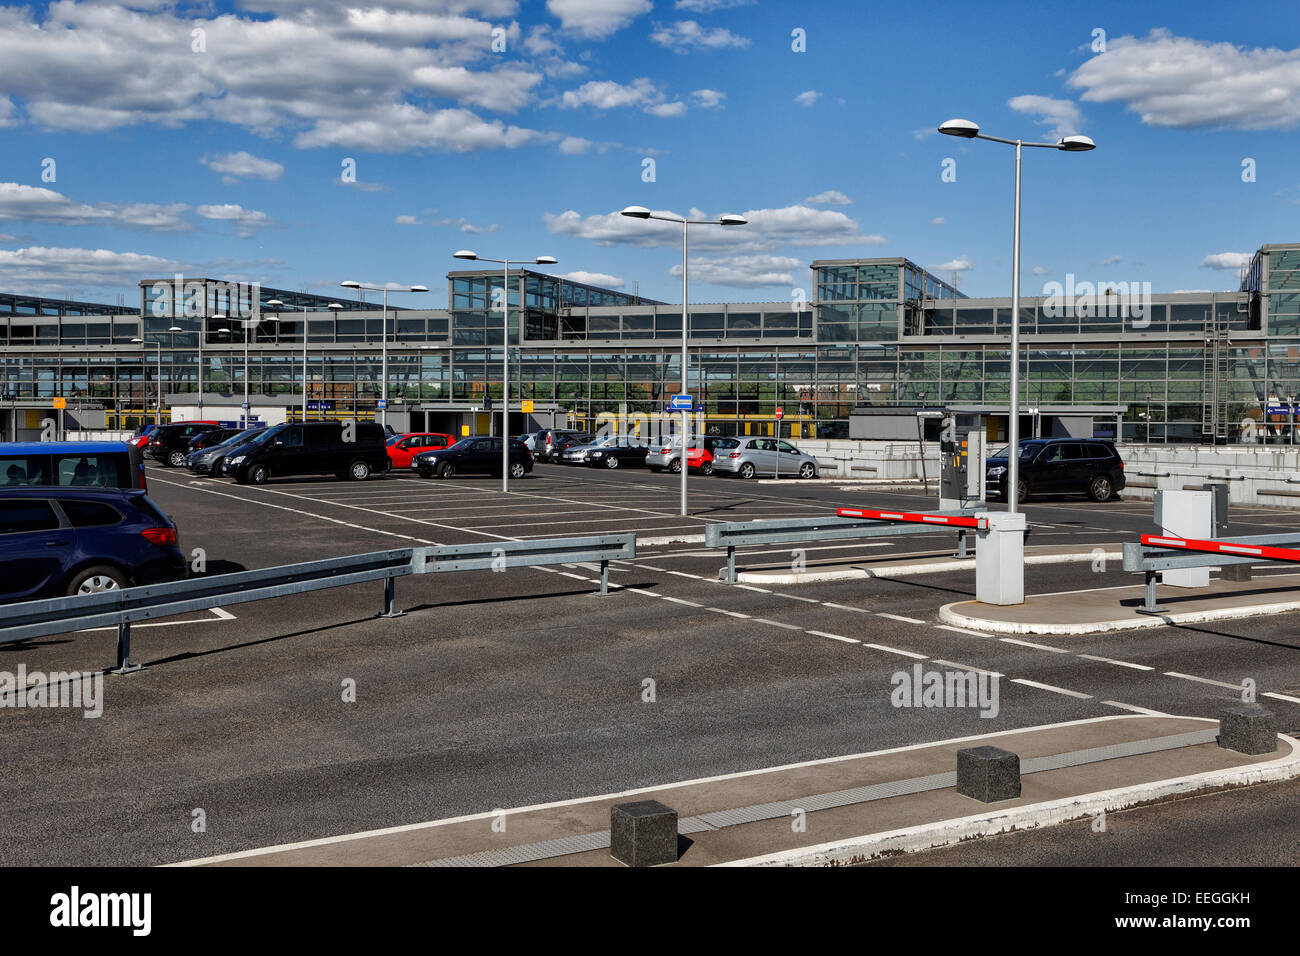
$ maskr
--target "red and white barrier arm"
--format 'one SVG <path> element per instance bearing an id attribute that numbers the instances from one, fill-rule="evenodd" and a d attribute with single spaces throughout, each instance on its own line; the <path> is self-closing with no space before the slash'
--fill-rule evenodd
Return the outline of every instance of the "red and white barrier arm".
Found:
<path id="1" fill-rule="evenodd" d="M 978 520 L 972 516 L 960 516 L 884 511 L 868 509 L 846 508 L 838 508 L 837 516 L 869 519 L 873 520 L 944 525 L 955 527 L 979 528 Z"/>
<path id="2" fill-rule="evenodd" d="M 1257 557 L 1264 560 L 1300 561 L 1300 550 L 1262 545 L 1243 544 L 1216 540 L 1202 540 L 1153 535 L 1141 535 L 1141 544 L 1149 546 L 1227 555 L 1238 557 Z"/>

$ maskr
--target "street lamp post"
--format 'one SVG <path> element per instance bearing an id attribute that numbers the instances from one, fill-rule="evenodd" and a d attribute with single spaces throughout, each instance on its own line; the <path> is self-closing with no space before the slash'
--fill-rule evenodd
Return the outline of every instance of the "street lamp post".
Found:
<path id="1" fill-rule="evenodd" d="M 250 383 L 249 379 L 250 363 L 249 348 L 250 330 L 255 329 L 263 320 L 269 323 L 278 322 L 278 317 L 261 318 L 260 313 L 257 318 L 243 318 L 245 347 L 244 352 L 244 369 L 243 373 L 244 385 L 244 397 L 242 411 L 242 426 L 245 430 L 249 427 L 250 411 Z"/>
<path id="2" fill-rule="evenodd" d="M 140 336 L 131 339 L 131 343 L 146 346 L 151 346 L 157 348 L 157 373 L 155 382 L 157 399 L 156 425 L 161 426 L 162 402 L 161 403 L 162 383 L 161 342 L 149 342 Z"/>
<path id="3" fill-rule="evenodd" d="M 1086 136 L 1077 135 L 1067 136 L 1054 143 L 1027 142 L 1020 139 L 1010 140 L 981 133 L 978 125 L 966 119 L 951 119 L 937 129 L 941 133 L 968 139 L 976 138 L 1015 146 L 1014 212 L 1013 229 L 1013 280 L 1010 340 L 1010 394 L 1008 431 L 1007 512 L 1018 511 L 1019 400 L 1020 250 L 1021 162 L 1022 147 L 1050 148 L 1065 151 L 1087 151 L 1096 148 L 1093 140 Z"/>
<path id="4" fill-rule="evenodd" d="M 622 216 L 645 220 L 652 219 L 682 224 L 682 299 L 681 358 L 681 394 L 688 394 L 688 244 L 688 226 L 692 224 L 715 224 L 725 226 L 745 225 L 748 221 L 740 216 L 732 214 L 723 215 L 718 220 L 693 220 L 655 212 L 643 206 L 629 206 L 621 211 Z M 688 494 L 687 490 L 688 464 L 687 434 L 689 430 L 689 411 L 682 409 L 682 446 L 680 464 L 680 512 L 682 516 L 688 515 Z"/>
<path id="5" fill-rule="evenodd" d="M 521 258 L 513 259 L 498 259 L 479 256 L 471 250 L 459 250 L 452 255 L 456 258 L 473 261 L 484 261 L 498 263 L 503 266 L 502 308 L 503 316 L 503 383 L 502 406 L 502 493 L 509 491 L 509 464 L 510 434 L 508 425 L 509 403 L 509 370 L 510 336 L 508 301 L 509 295 L 509 263 L 513 261 L 520 263 L 527 261 Z M 553 256 L 538 256 L 531 260 L 534 264 L 545 265 L 555 265 L 559 261 Z M 520 312 L 522 317 L 524 306 L 523 297 L 521 295 Z"/>
<path id="6" fill-rule="evenodd" d="M 356 290 L 382 291 L 383 295 L 383 313 L 381 373 L 381 399 L 380 403 L 381 423 L 386 429 L 387 423 L 388 388 L 387 356 L 388 324 L 387 296 L 390 285 L 378 286 L 364 284 L 353 280 L 348 280 L 341 283 L 341 287 Z M 394 291 L 429 292 L 428 288 L 422 285 L 396 286 Z"/>

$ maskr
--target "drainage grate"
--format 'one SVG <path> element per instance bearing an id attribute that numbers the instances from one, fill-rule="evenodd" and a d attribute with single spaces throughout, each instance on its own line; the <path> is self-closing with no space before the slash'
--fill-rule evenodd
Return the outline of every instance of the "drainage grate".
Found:
<path id="1" fill-rule="evenodd" d="M 865 803 L 888 798 L 955 787 L 957 774 L 953 771 L 820 794 L 802 798 L 710 812 L 679 820 L 678 833 L 687 834 L 790 816 L 795 809 L 812 812 Z M 601 831 L 466 855 L 432 860 L 418 865 L 434 867 L 491 867 L 512 865 L 610 847 L 610 831 Z M 1021 762 L 1022 775 L 1215 742 L 1219 732 L 1216 728 L 1027 759 Z"/>

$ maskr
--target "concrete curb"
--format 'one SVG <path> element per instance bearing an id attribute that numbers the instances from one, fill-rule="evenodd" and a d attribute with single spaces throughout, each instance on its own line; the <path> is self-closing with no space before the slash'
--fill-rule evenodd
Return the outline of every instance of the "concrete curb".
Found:
<path id="1" fill-rule="evenodd" d="M 740 583 L 790 585 L 846 580 L 879 578 L 887 579 L 916 574 L 938 573 L 974 569 L 977 564 L 973 558 L 937 563 L 883 566 L 877 569 L 858 568 L 778 574 L 772 574 L 760 571 L 740 571 L 736 578 Z M 1075 553 L 1025 556 L 1025 564 L 1058 564 L 1094 560 L 1098 555 L 1091 551 Z M 1107 560 L 1122 560 L 1122 552 L 1104 552 Z"/>
<path id="2" fill-rule="evenodd" d="M 954 610 L 957 606 L 977 603 L 972 601 L 955 602 L 940 607 L 938 617 L 941 622 L 984 632 L 1005 634 L 1078 636 L 1186 624 L 1195 624 L 1276 614 L 1300 610 L 1300 600 L 1280 603 L 1157 615 L 1141 615 L 1134 612 L 1132 617 L 1091 623 L 1067 624 L 1056 624 L 1044 622 L 1005 622 L 973 617 Z"/>
<path id="3" fill-rule="evenodd" d="M 716 866 L 827 866 L 865 862 L 893 852 L 916 852 L 948 845 L 964 840 L 1000 834 L 1012 830 L 1052 826 L 1095 815 L 1099 811 L 1112 812 L 1209 788 L 1253 785 L 1300 776 L 1300 742 L 1284 734 L 1278 738 L 1292 748 L 1290 754 L 1273 761 L 1238 768 L 1212 771 L 1020 807 L 991 814 L 971 816 L 795 849 L 721 864 Z"/>

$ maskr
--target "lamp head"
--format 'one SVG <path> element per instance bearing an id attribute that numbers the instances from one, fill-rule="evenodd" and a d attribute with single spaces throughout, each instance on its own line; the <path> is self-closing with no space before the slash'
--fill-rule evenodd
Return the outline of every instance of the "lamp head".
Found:
<path id="1" fill-rule="evenodd" d="M 621 215 L 632 218 L 644 219 L 648 219 L 652 213 L 647 207 L 633 205 L 625 208 L 621 211 Z"/>
<path id="2" fill-rule="evenodd" d="M 341 310 L 345 307 L 341 304 L 336 302 L 328 304 L 327 308 L 333 310 Z"/>
<path id="3" fill-rule="evenodd" d="M 1097 148 L 1094 142 L 1090 137 L 1079 135 L 1063 137 L 1059 142 L 1057 148 L 1063 151 L 1087 151 Z"/>
<path id="4" fill-rule="evenodd" d="M 720 217 L 719 223 L 724 226 L 735 226 L 748 224 L 748 220 L 738 215 L 732 214 L 727 214 Z"/>
<path id="5" fill-rule="evenodd" d="M 477 260 L 477 254 L 470 250 L 460 250 L 452 254 L 454 258 L 469 260 Z"/>
<path id="6" fill-rule="evenodd" d="M 284 303 L 282 300 L 277 299 L 271 299 L 266 302 L 266 305 L 277 308 L 283 307 Z"/>
<path id="7" fill-rule="evenodd" d="M 955 118 L 947 121 L 937 128 L 939 133 L 964 138 L 973 138 L 979 135 L 980 127 L 975 123 L 965 119 Z"/>
<path id="8" fill-rule="evenodd" d="M 557 264 L 558 260 L 552 256 L 540 256 L 535 259 L 535 264 L 553 265 Z"/>
<path id="9" fill-rule="evenodd" d="M 428 292 L 429 290 L 427 286 L 421 285 L 415 285 L 411 286 L 409 291 L 414 292 Z"/>
<path id="10" fill-rule="evenodd" d="M 348 280 L 340 283 L 341 287 L 352 289 L 361 289 L 361 283 L 354 280 Z"/>

